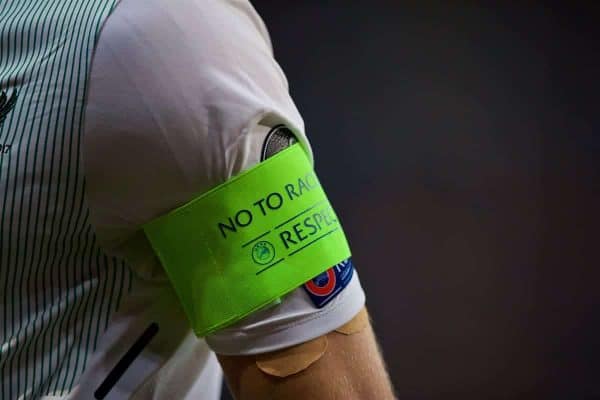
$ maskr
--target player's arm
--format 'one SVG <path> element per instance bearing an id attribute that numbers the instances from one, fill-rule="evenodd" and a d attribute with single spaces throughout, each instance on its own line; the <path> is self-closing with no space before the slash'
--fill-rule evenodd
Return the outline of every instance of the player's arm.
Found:
<path id="1" fill-rule="evenodd" d="M 87 136 L 88 197 L 94 200 L 92 219 L 105 248 L 133 250 L 127 257 L 141 275 L 150 280 L 167 272 L 192 328 L 220 357 L 231 386 L 241 399 L 284 398 L 352 398 L 391 399 L 391 389 L 368 322 L 340 334 L 364 306 L 365 296 L 339 221 L 313 171 L 311 149 L 301 117 L 288 93 L 287 81 L 273 57 L 266 30 L 248 1 L 232 2 L 184 2 L 165 19 L 162 13 L 123 16 L 128 22 L 109 39 L 106 52 L 117 59 L 100 70 L 96 88 L 109 88 L 96 95 L 93 110 L 103 110 L 97 118 L 88 118 L 97 134 Z M 138 105 L 135 113 L 124 112 L 130 103 Z M 102 72 L 111 65 L 118 69 L 112 73 Z"/>
<path id="2" fill-rule="evenodd" d="M 363 317 L 364 309 L 353 321 L 360 325 L 353 329 L 358 331 L 344 333 L 333 331 L 306 344 L 274 352 L 267 353 L 256 356 L 233 356 L 217 355 L 225 373 L 228 384 L 236 399 L 240 400 L 253 399 L 320 399 L 324 400 L 337 399 L 394 399 L 393 391 L 369 321 Z M 324 345 L 326 347 L 319 359 L 299 372 L 283 377 L 278 376 L 286 367 L 290 373 L 295 366 L 300 367 L 316 358 Z"/>

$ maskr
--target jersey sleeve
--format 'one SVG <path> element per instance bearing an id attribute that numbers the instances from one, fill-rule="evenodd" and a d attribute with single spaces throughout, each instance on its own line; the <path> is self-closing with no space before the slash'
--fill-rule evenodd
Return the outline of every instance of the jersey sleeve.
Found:
<path id="1" fill-rule="evenodd" d="M 107 22 L 97 46 L 91 71 L 85 118 L 84 158 L 87 182 L 86 193 L 90 208 L 90 217 L 98 240 L 108 253 L 125 258 L 138 275 L 148 281 L 166 281 L 164 271 L 140 228 L 145 223 L 182 205 L 261 161 L 266 140 L 274 130 L 285 127 L 310 150 L 302 119 L 290 97 L 285 76 L 273 57 L 269 36 L 262 21 L 247 1 L 176 2 L 176 6 L 164 1 L 152 1 L 142 8 L 122 7 Z M 309 340 L 332 330 L 350 320 L 364 304 L 364 295 L 350 259 L 287 295 L 280 304 L 257 312 L 234 325 L 207 337 L 207 342 L 215 351 L 226 354 L 250 354 L 273 350 Z M 336 292 L 325 296 L 318 289 L 331 277 L 337 280 Z"/>

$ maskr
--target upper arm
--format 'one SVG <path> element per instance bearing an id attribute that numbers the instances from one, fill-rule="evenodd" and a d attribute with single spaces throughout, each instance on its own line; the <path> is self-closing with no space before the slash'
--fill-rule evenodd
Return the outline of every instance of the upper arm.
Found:
<path id="1" fill-rule="evenodd" d="M 145 223 L 188 202 L 196 196 L 261 162 L 262 150 L 270 131 L 279 124 L 284 124 L 310 149 L 302 120 L 289 94 L 285 77 L 274 59 L 264 26 L 250 5 L 244 1 L 197 1 L 168 3 L 160 0 L 123 0 L 125 5 L 144 2 L 144 7 L 119 7 L 107 22 L 97 47 L 91 75 L 85 124 L 84 153 L 90 214 L 98 239 L 107 251 L 125 257 L 136 272 L 147 279 L 164 279 L 162 267 L 140 228 Z M 316 297 L 305 287 L 300 287 L 286 296 L 278 306 L 264 309 L 233 325 L 209 336 L 206 340 L 216 352 L 236 356 L 268 352 L 297 344 L 326 334 L 348 321 L 363 307 L 365 297 L 353 265 L 344 267 L 345 275 L 327 274 L 311 284 L 318 285 L 333 276 L 339 283 L 336 290 Z"/>

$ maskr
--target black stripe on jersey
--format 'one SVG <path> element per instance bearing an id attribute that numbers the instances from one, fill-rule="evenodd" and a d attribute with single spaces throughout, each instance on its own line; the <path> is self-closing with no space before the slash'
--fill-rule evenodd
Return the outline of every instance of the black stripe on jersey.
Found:
<path id="1" fill-rule="evenodd" d="M 95 399 L 99 400 L 104 399 L 125 372 L 158 332 L 159 328 L 157 323 L 152 323 L 148 327 L 123 356 L 109 373 L 105 379 L 100 385 L 94 393 Z"/>

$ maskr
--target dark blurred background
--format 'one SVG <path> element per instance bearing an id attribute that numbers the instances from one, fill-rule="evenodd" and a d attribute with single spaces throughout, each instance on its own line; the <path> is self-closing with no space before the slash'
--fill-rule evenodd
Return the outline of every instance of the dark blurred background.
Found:
<path id="1" fill-rule="evenodd" d="M 600 164 L 599 97 L 600 3 L 550 5 L 507 2 L 497 6 L 459 2 L 329 1 L 290 2 L 257 0 L 253 2 L 270 30 L 277 58 L 289 78 L 291 92 L 304 118 L 316 155 L 316 167 L 349 236 L 373 320 L 399 399 L 600 399 L 600 244 Z"/>

